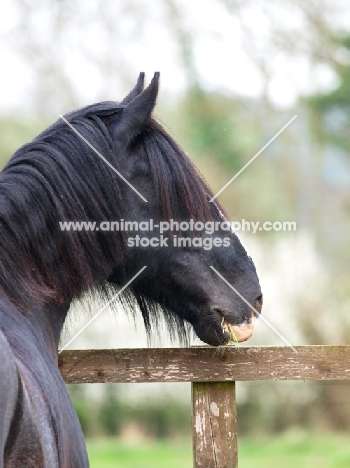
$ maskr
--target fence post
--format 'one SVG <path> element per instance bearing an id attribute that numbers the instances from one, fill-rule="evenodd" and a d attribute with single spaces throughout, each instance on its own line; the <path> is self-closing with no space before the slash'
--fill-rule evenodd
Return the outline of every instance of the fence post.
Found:
<path id="1" fill-rule="evenodd" d="M 192 417 L 194 468 L 237 468 L 238 464 L 237 441 L 237 422 L 235 396 L 235 382 L 192 382 Z"/>

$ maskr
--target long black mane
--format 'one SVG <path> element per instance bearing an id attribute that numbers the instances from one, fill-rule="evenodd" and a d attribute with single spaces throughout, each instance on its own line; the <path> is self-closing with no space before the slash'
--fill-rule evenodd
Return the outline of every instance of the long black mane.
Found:
<path id="1" fill-rule="evenodd" d="M 123 203 L 125 191 L 130 190 L 107 165 L 63 120 L 59 119 L 31 142 L 20 148 L 13 156 L 0 174 L 0 224 L 1 228 L 0 247 L 1 256 L 0 269 L 0 295 L 24 312 L 30 311 L 32 305 L 46 306 L 51 303 L 68 304 L 88 291 L 110 291 L 105 282 L 114 267 L 124 264 L 125 248 L 123 233 L 115 232 L 111 235 L 86 231 L 61 233 L 58 221 L 100 221 L 122 219 L 125 215 Z M 150 177 L 158 202 L 158 216 L 162 219 L 191 219 L 199 220 L 218 219 L 218 211 L 213 204 L 207 202 L 212 193 L 188 158 L 175 142 L 155 120 L 151 119 L 143 131 L 132 144 L 139 147 L 149 163 Z M 67 115 L 67 119 L 85 139 L 118 170 L 120 159 L 129 155 L 119 154 L 109 128 L 111 118 L 117 120 L 124 106 L 115 102 L 104 102 L 86 107 Z M 147 326 L 148 320 L 147 301 L 138 298 Z"/>

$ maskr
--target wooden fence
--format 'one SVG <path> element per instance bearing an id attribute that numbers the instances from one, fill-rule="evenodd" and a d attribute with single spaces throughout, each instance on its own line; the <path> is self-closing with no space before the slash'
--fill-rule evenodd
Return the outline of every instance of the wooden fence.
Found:
<path id="1" fill-rule="evenodd" d="M 59 357 L 59 364 L 62 375 L 66 383 L 87 383 L 192 382 L 192 409 L 194 468 L 236 468 L 238 463 L 237 442 L 237 422 L 235 398 L 235 381 L 270 380 L 343 380 L 350 379 L 350 346 L 296 346 L 297 353 L 287 347 L 224 347 L 214 348 L 210 347 L 141 349 L 76 350 L 62 352 Z"/>

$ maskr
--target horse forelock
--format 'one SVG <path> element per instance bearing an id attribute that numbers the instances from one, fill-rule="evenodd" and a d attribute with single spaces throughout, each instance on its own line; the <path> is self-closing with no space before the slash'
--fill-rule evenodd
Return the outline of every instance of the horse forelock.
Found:
<path id="1" fill-rule="evenodd" d="M 184 220 L 191 219 L 198 221 L 219 220 L 219 213 L 217 205 L 210 203 L 209 201 L 213 194 L 203 178 L 188 157 L 181 148 L 156 120 L 152 120 L 149 126 L 149 131 L 145 133 L 142 143 L 147 154 L 151 170 L 151 176 L 154 188 L 160 203 L 160 211 L 159 215 L 163 220 L 174 219 Z M 223 211 L 223 207 L 219 208 Z"/>

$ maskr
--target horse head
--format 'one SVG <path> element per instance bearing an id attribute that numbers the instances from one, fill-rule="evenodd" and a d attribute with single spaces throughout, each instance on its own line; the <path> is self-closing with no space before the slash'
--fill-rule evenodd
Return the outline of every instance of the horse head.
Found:
<path id="1" fill-rule="evenodd" d="M 159 73 L 156 73 L 148 87 L 143 91 L 144 74 L 140 74 L 137 85 L 122 102 L 122 112 L 108 117 L 107 124 L 118 153 L 118 169 L 137 191 L 124 187 L 124 219 L 135 223 L 133 231 L 127 233 L 127 254 L 125 267 L 132 275 L 145 265 L 148 269 L 133 282 L 132 290 L 138 299 L 146 324 L 149 320 L 146 303 L 157 303 L 180 320 L 190 322 L 199 338 L 209 344 L 218 346 L 231 340 L 230 325 L 238 341 L 244 341 L 252 335 L 255 318 L 261 312 L 262 296 L 255 267 L 236 234 L 228 228 L 222 207 L 210 201 L 212 193 L 184 153 L 167 132 L 151 117 L 158 93 Z M 122 284 L 121 270 L 115 269 L 108 279 L 111 283 Z M 180 226 L 188 229 L 180 230 Z"/>

